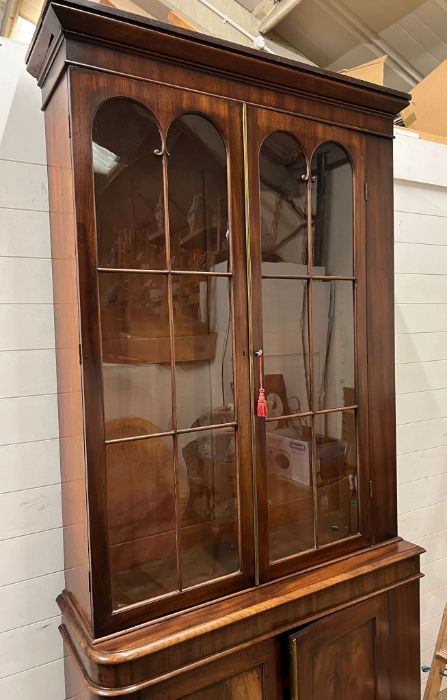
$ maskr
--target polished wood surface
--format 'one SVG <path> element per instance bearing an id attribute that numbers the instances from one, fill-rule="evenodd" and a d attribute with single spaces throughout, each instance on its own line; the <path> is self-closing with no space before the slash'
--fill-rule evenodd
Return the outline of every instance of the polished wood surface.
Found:
<path id="1" fill-rule="evenodd" d="M 82 383 L 80 360 L 80 335 L 78 301 L 78 269 L 76 253 L 76 232 L 75 225 L 73 179 L 69 125 L 67 117 L 68 83 L 66 75 L 60 83 L 46 112 L 45 118 L 47 149 L 53 280 L 57 378 L 59 395 L 58 402 L 58 412 L 60 439 L 60 450 L 65 568 L 65 581 L 75 600 L 81 614 L 91 624 L 91 602 L 89 588 L 89 564 L 86 498 L 86 468 L 85 464 Z"/>
<path id="2" fill-rule="evenodd" d="M 344 147 L 353 165 L 353 198 L 354 262 L 356 294 L 355 316 L 356 338 L 356 361 L 355 374 L 356 390 L 353 396 L 353 403 L 358 406 L 357 413 L 360 513 L 359 533 L 330 546 L 333 557 L 338 556 L 371 543 L 375 537 L 371 531 L 370 458 L 368 454 L 369 434 L 368 407 L 368 384 L 367 365 L 364 360 L 367 346 L 366 305 L 367 276 L 366 271 L 366 244 L 364 185 L 366 176 L 365 167 L 365 139 L 361 134 L 331 126 L 310 122 L 274 111 L 249 108 L 247 118 L 249 174 L 248 181 L 250 203 L 249 220 L 251 247 L 250 251 L 253 307 L 253 348 L 261 348 L 263 344 L 262 299 L 261 209 L 259 203 L 259 147 L 271 132 L 285 132 L 294 136 L 305 158 L 303 165 L 308 172 L 298 173 L 299 178 L 310 173 L 312 155 L 321 143 L 334 142 Z M 286 558 L 277 562 L 272 562 L 269 552 L 268 511 L 268 493 L 266 455 L 266 422 L 256 418 L 256 449 L 257 463 L 256 472 L 261 580 L 268 580 L 290 573 L 298 567 L 305 567 L 320 562 L 325 556 L 325 550 L 319 549 Z M 310 202 L 310 195 L 308 199 L 307 226 L 308 246 L 311 246 L 312 236 Z M 386 479 L 385 465 L 378 465 L 377 478 L 380 483 L 382 471 Z M 255 375 L 255 391 L 259 386 L 258 371 Z M 305 278 L 307 272 L 305 268 L 300 277 Z"/>
<path id="3" fill-rule="evenodd" d="M 66 653 L 67 697 L 173 698 L 289 698 L 293 681 L 304 684 L 303 698 L 317 697 L 315 679 L 323 679 L 319 690 L 329 698 L 352 696 L 415 700 L 419 692 L 419 548 L 397 538 L 393 332 L 392 145 L 393 118 L 409 101 L 403 94 L 81 0 L 48 0 L 28 54 L 28 70 L 39 80 L 45 112 L 49 171 L 67 588 L 59 597 Z M 265 421 L 255 416 L 260 367 L 253 355 L 269 332 L 266 298 L 281 282 L 274 264 L 278 259 L 304 268 L 288 279 L 298 283 L 304 313 L 295 314 L 294 334 L 302 326 L 302 344 L 294 354 L 307 359 L 305 400 L 284 365 L 264 371 L 265 389 L 281 399 L 282 413 Z M 178 400 L 177 374 L 216 359 L 220 334 L 213 335 L 199 291 L 214 276 L 230 289 L 234 401 L 223 407 L 213 401 L 195 421 L 183 417 L 204 402 L 194 391 Z M 119 158 L 107 136 L 94 135 L 101 176 L 95 202 L 92 125 L 104 102 L 120 99 L 153 116 L 150 129 L 159 138 L 140 171 L 136 146 L 128 141 L 128 157 Z M 301 182 L 290 198 L 279 177 L 266 197 L 259 176 L 259 149 L 277 131 L 289 133 L 301 155 L 289 154 Z M 348 302 L 335 343 L 348 348 L 344 376 L 337 367 L 317 388 L 315 351 L 327 360 L 333 327 L 321 329 L 321 317 L 333 315 L 326 301 L 328 286 L 340 288 Z M 332 170 L 350 161 L 343 254 L 331 259 L 324 239 L 328 216 L 342 200 L 323 188 Z M 126 373 L 153 365 L 170 368 L 170 385 L 140 408 L 122 409 L 133 390 Z M 288 440 L 298 419 L 301 450 L 311 450 L 306 475 L 289 479 L 278 440 Z M 200 114 L 215 125 L 226 148 L 205 177 L 212 136 L 195 141 L 183 114 Z M 196 224 L 201 199 L 224 188 L 225 161 L 228 205 L 214 209 L 204 227 Z M 203 437 L 223 428 L 236 437 L 236 449 L 218 447 L 215 456 L 204 448 Z M 274 206 L 272 248 L 261 231 L 278 194 L 299 216 L 280 221 L 280 205 Z M 162 286 L 167 298 L 159 320 L 145 324 L 148 289 L 159 306 Z M 175 142 L 188 145 L 177 176 L 170 162 L 171 136 L 177 128 Z M 104 399 L 104 381 L 118 372 L 121 405 Z M 277 253 L 288 236 L 303 243 L 301 259 Z M 289 635 L 296 639 L 298 665 L 291 669 L 288 655 Z M 120 179 L 109 178 L 109 198 L 100 203 L 107 174 L 117 165 Z M 150 412 L 170 402 L 170 417 L 154 421 Z M 229 256 L 221 242 L 228 209 Z M 152 245 L 163 220 L 164 250 Z M 135 199 L 152 186 L 156 189 L 144 203 Z M 182 335 L 174 333 L 181 315 Z"/>
<path id="4" fill-rule="evenodd" d="M 80 299 L 83 359 L 85 420 L 90 429 L 86 433 L 90 509 L 92 525 L 90 529 L 94 624 L 97 635 L 110 633 L 157 616 L 229 594 L 253 584 L 254 556 L 252 474 L 247 465 L 251 465 L 249 369 L 247 317 L 246 313 L 247 291 L 243 229 L 243 152 L 241 131 L 230 127 L 240 120 L 240 106 L 227 101 L 170 89 L 162 86 L 150 91 L 139 81 L 129 81 L 118 76 L 102 75 L 77 69 L 70 71 L 71 102 L 74 106 L 71 120 L 80 283 Z M 201 111 L 217 126 L 224 137 L 228 154 L 229 225 L 231 233 L 232 314 L 235 331 L 233 340 L 235 402 L 237 418 L 237 456 L 240 565 L 226 575 L 176 593 L 177 585 L 172 583 L 170 592 L 136 606 L 128 605 L 114 610 L 111 585 L 111 561 L 104 542 L 109 542 L 107 504 L 107 470 L 104 440 L 107 436 L 103 406 L 103 366 L 98 280 L 98 268 L 92 164 L 91 123 L 96 110 L 105 100 L 124 97 L 138 101 L 155 114 L 165 145 L 170 126 L 178 114 Z M 180 488 L 176 483 L 176 515 L 178 532 L 180 517 Z M 150 432 L 173 435 L 178 431 L 153 428 Z M 174 337 L 171 337 L 171 354 L 175 355 Z M 170 395 L 159 398 L 171 403 Z M 90 95 L 87 104 L 84 95 Z M 169 230 L 165 239 L 169 242 Z M 179 412 L 173 403 L 173 411 Z M 194 395 L 188 400 L 194 402 Z"/>
<path id="5" fill-rule="evenodd" d="M 386 591 L 399 591 L 419 579 L 419 556 L 422 550 L 405 542 L 398 542 L 371 549 L 366 553 L 352 555 L 308 573 L 260 586 L 205 606 L 200 607 L 103 640 L 95 641 L 79 621 L 69 595 L 65 593 L 58 600 L 64 619 L 63 634 L 71 653 L 76 655 L 91 688 L 97 692 L 107 692 L 112 696 L 124 695 L 146 687 L 155 688 L 161 680 L 179 679 L 186 670 L 200 669 L 213 660 L 223 659 L 236 650 L 245 653 L 253 644 L 269 638 L 279 637 L 287 631 Z M 397 617 L 407 617 L 406 627 L 414 630 L 418 618 L 417 611 L 404 603 L 396 613 Z M 412 644 L 410 653 L 401 652 L 400 657 L 409 668 L 410 677 L 414 680 L 414 651 L 416 647 Z"/>
<path id="6" fill-rule="evenodd" d="M 212 78 L 214 93 L 262 105 L 266 102 L 269 91 L 274 89 L 279 103 L 277 107 L 331 123 L 347 124 L 360 130 L 392 135 L 392 117 L 408 103 L 408 96 L 402 93 L 294 61 L 183 30 L 139 16 L 98 5 L 87 0 L 65 0 L 61 2 L 47 0 L 33 41 L 28 52 L 28 69 L 42 84 L 45 100 L 49 97 L 65 60 L 72 65 L 86 65 L 94 54 L 93 65 L 102 57 L 106 60 L 102 68 L 178 86 L 186 79 L 191 89 L 200 90 L 200 71 Z M 159 73 L 146 72 L 144 62 L 145 56 L 156 55 Z M 120 52 L 112 49 L 93 47 L 101 39 L 120 46 Z M 118 52 L 127 63 L 117 65 Z M 113 65 L 107 65 L 108 56 L 113 57 Z M 172 83 L 175 74 L 184 78 Z M 183 70 L 184 65 L 189 76 L 189 82 Z M 64 32 L 70 35 L 65 40 Z M 132 61 L 132 53 L 137 61 Z"/>
<path id="7" fill-rule="evenodd" d="M 390 660 L 387 652 L 389 644 L 389 628 L 388 595 L 382 594 L 337 613 L 329 615 L 290 637 L 292 674 L 292 699 L 297 700 L 302 697 L 311 700 L 323 697 L 329 700 L 338 700 L 342 698 L 356 698 L 363 700 L 390 700 L 394 698 L 390 689 Z"/>
<path id="8" fill-rule="evenodd" d="M 366 148 L 367 178 L 368 186 L 366 207 L 367 259 L 368 284 L 365 307 L 367 322 L 368 414 L 370 436 L 368 460 L 372 471 L 373 504 L 372 515 L 375 541 L 382 541 L 397 534 L 397 502 L 395 407 L 394 320 L 394 264 L 392 144 L 368 135 Z"/>

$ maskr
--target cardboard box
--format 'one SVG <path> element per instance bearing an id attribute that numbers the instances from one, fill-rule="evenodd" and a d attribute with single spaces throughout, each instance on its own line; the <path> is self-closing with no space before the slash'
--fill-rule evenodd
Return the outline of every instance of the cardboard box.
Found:
<path id="1" fill-rule="evenodd" d="M 267 458 L 268 470 L 270 474 L 279 476 L 304 485 L 310 485 L 311 481 L 311 470 L 310 447 L 309 443 L 292 437 L 283 435 L 278 432 L 267 432 L 266 438 Z"/>

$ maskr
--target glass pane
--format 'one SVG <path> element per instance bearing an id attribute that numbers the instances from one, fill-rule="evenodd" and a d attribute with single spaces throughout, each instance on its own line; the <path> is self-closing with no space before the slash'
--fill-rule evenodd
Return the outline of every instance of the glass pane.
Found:
<path id="1" fill-rule="evenodd" d="M 314 513 L 311 460 L 311 425 L 309 417 L 299 419 L 285 419 L 266 423 L 266 457 L 267 479 L 269 544 L 270 562 L 314 548 Z"/>
<path id="2" fill-rule="evenodd" d="M 127 99 L 114 99 L 105 103 L 98 111 L 94 119 L 92 139 L 98 255 L 98 263 L 100 267 L 160 269 L 166 268 L 163 207 L 162 160 L 154 152 L 162 147 L 160 134 L 154 118 L 143 105 Z"/>
<path id="3" fill-rule="evenodd" d="M 167 280 L 164 275 L 113 273 L 99 273 L 99 291 L 101 322 L 103 367 L 104 406 L 107 439 L 167 431 L 172 428 L 171 409 L 171 383 Z"/>
<path id="4" fill-rule="evenodd" d="M 192 275 L 173 275 L 173 284 L 176 366 L 177 420 L 179 429 L 234 421 L 232 324 L 231 317 L 230 292 L 231 279 L 227 278 Z"/>
<path id="5" fill-rule="evenodd" d="M 168 141 L 169 213 L 172 267 L 178 270 L 226 270 L 229 263 L 229 250 L 226 151 L 225 145 L 219 131 L 210 121 L 199 115 L 191 114 L 178 117 L 169 130 Z"/>
<path id="6" fill-rule="evenodd" d="M 112 596 L 114 609 L 168 593 L 177 589 L 176 542 L 173 451 L 173 438 L 166 437 L 145 439 L 133 442 L 112 444 L 106 446 L 107 474 L 107 507 L 112 583 Z"/>
<path id="7" fill-rule="evenodd" d="M 312 174 L 316 179 L 312 186 L 313 263 L 315 274 L 349 276 L 353 276 L 353 233 L 352 168 L 346 152 L 338 145 L 332 142 L 321 144 L 312 158 Z"/>
<path id="8" fill-rule="evenodd" d="M 306 160 L 296 139 L 287 132 L 276 132 L 269 135 L 263 143 L 260 152 L 260 204 L 263 274 L 307 274 L 307 203 L 306 196 L 307 186 L 301 177 L 307 173 Z"/>
<path id="9" fill-rule="evenodd" d="M 316 411 L 329 408 L 344 407 L 348 395 L 345 390 L 351 388 L 353 396 L 354 381 L 354 287 L 352 282 L 340 281 L 312 281 L 313 331 L 313 355 L 314 407 Z"/>
<path id="10" fill-rule="evenodd" d="M 307 307 L 307 282 L 303 280 L 266 278 L 262 282 L 263 333 L 264 368 L 266 395 L 270 417 L 309 411 L 310 382 L 308 368 L 308 330 Z"/>
<path id="11" fill-rule="evenodd" d="M 234 427 L 179 435 L 179 489 L 181 505 L 181 557 L 182 587 L 189 587 L 239 570 L 238 533 L 237 470 L 236 440 Z"/>
<path id="12" fill-rule="evenodd" d="M 359 531 L 359 518 L 356 434 L 356 419 L 355 410 L 316 415 L 315 419 L 316 429 L 316 473 L 317 495 L 317 537 L 319 546 L 353 535 Z"/>

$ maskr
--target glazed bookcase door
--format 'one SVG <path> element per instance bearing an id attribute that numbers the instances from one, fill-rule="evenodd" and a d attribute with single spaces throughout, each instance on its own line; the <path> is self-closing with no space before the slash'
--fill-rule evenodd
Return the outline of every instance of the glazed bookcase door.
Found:
<path id="1" fill-rule="evenodd" d="M 70 73 L 73 104 L 83 105 L 72 114 L 72 128 L 80 270 L 80 291 L 92 578 L 92 595 L 96 633 L 106 633 L 239 590 L 253 583 L 253 514 L 251 473 L 241 465 L 250 464 L 250 412 L 243 197 L 243 150 L 240 107 L 236 104 L 159 85 L 76 71 Z"/>
<path id="2" fill-rule="evenodd" d="M 268 580 L 345 554 L 370 543 L 369 504 L 368 435 L 366 389 L 365 233 L 364 216 L 364 138 L 360 134 L 270 111 L 247 108 L 247 153 L 250 212 L 249 223 L 254 381 L 254 411 L 261 379 L 264 385 L 268 414 L 267 418 L 254 417 L 256 440 L 256 471 L 260 581 Z"/>

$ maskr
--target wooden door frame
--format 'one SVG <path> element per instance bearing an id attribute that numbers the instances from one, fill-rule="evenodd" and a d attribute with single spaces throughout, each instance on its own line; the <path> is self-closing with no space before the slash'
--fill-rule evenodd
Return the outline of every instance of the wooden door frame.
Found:
<path id="1" fill-rule="evenodd" d="M 72 143 L 79 270 L 79 295 L 82 343 L 83 387 L 85 414 L 85 438 L 87 459 L 90 544 L 91 590 L 95 636 L 103 636 L 163 615 L 236 592 L 253 585 L 254 579 L 253 495 L 251 475 L 248 466 L 252 463 L 250 438 L 248 338 L 246 296 L 246 260 L 244 234 L 243 153 L 242 128 L 234 129 L 234 122 L 242 123 L 241 104 L 220 98 L 197 94 L 167 86 L 72 67 L 69 71 Z M 238 458 L 240 571 L 187 590 L 113 611 L 112 606 L 108 541 L 102 376 L 101 341 L 97 279 L 97 259 L 91 135 L 93 117 L 100 105 L 108 100 L 121 97 L 131 99 L 145 105 L 155 117 L 165 143 L 169 125 L 182 113 L 200 113 L 209 118 L 220 131 L 227 149 L 227 169 L 232 258 L 234 339 L 233 344 L 236 393 L 236 412 L 238 445 Z"/>
<path id="2" fill-rule="evenodd" d="M 300 144 L 307 161 L 308 174 L 312 155 L 322 142 L 334 142 L 342 146 L 350 159 L 353 172 L 353 216 L 354 272 L 356 277 L 355 338 L 355 371 L 357 418 L 358 485 L 360 496 L 360 534 L 351 536 L 345 540 L 270 563 L 268 548 L 268 515 L 265 452 L 265 421 L 255 416 L 255 400 L 252 400 L 253 421 L 255 433 L 254 454 L 255 487 L 257 496 L 257 520 L 259 581 L 265 582 L 345 555 L 370 545 L 373 540 L 371 521 L 371 508 L 368 412 L 368 395 L 366 305 L 367 275 L 366 270 L 366 234 L 364 196 L 365 168 L 365 140 L 362 134 L 338 127 L 313 122 L 285 113 L 247 106 L 246 152 L 247 168 L 247 198 L 249 202 L 248 233 L 250 256 L 250 293 L 252 327 L 250 356 L 253 362 L 253 351 L 263 346 L 262 319 L 262 298 L 260 222 L 259 154 L 261 145 L 267 135 L 275 131 L 290 132 Z M 254 398 L 259 388 L 258 372 L 252 372 Z M 308 236 L 310 236 L 310 225 L 308 221 Z"/>

